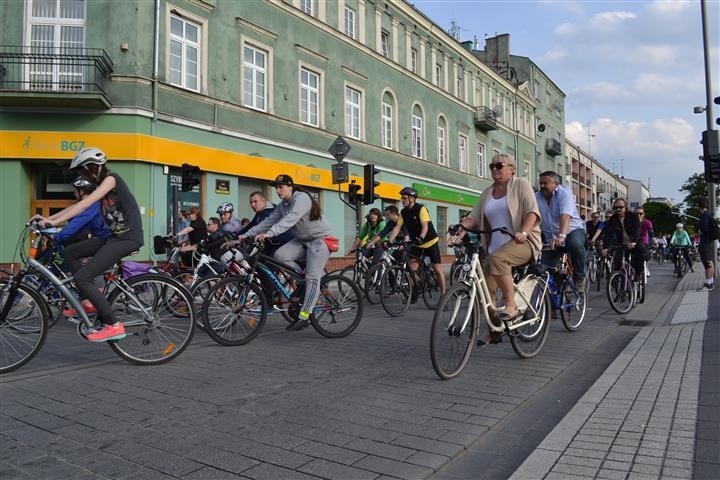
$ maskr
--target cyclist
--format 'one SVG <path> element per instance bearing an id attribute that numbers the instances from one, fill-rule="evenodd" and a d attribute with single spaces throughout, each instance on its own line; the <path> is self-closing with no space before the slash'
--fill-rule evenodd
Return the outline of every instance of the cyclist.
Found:
<path id="1" fill-rule="evenodd" d="M 291 229 L 295 232 L 295 237 L 276 250 L 273 257 L 277 260 L 290 265 L 299 270 L 299 266 L 296 262 L 304 259 L 306 263 L 305 270 L 305 290 L 303 303 L 297 318 L 285 328 L 289 330 L 299 330 L 308 326 L 312 309 L 316 303 L 320 293 L 320 280 L 330 255 L 330 249 L 325 239 L 333 235 L 333 228 L 326 220 L 319 205 L 309 192 L 295 185 L 290 175 L 280 174 L 269 184 L 275 188 L 282 201 L 268 217 L 238 237 L 241 241 L 244 237 L 253 237 L 257 240 L 262 241 L 277 237 Z"/>
<path id="2" fill-rule="evenodd" d="M 648 265 L 650 246 L 656 244 L 654 233 L 653 225 L 651 221 L 645 217 L 644 211 L 644 207 L 636 207 L 634 212 L 638 217 L 640 221 L 640 240 L 646 247 L 645 269 L 648 277 L 650 276 L 649 265 Z"/>
<path id="3" fill-rule="evenodd" d="M 238 235 L 243 235 L 249 230 L 270 216 L 277 206 L 273 203 L 268 201 L 263 193 L 259 191 L 255 191 L 250 194 L 249 199 L 251 209 L 255 212 L 255 216 L 238 233 Z M 287 231 L 271 239 L 266 246 L 264 251 L 269 255 L 273 255 L 276 250 L 296 236 L 292 230 Z M 240 242 L 230 241 L 227 246 L 233 245 Z"/>
<path id="4" fill-rule="evenodd" d="M 178 238 L 186 237 L 187 241 L 180 247 L 182 261 L 185 266 L 192 266 L 192 259 L 193 253 L 201 242 L 207 238 L 207 225 L 198 207 L 193 206 L 189 208 L 188 215 L 190 220 L 190 224 L 178 232 Z"/>
<path id="5" fill-rule="evenodd" d="M 236 239 L 239 234 L 238 232 L 243 228 L 239 219 L 233 216 L 234 207 L 232 203 L 228 202 L 224 202 L 218 206 L 216 212 L 222 223 L 221 228 L 224 234 L 228 236 L 231 239 Z"/>
<path id="6" fill-rule="evenodd" d="M 385 228 L 386 224 L 381 212 L 378 208 L 372 208 L 366 217 L 366 221 L 359 233 L 356 237 L 351 247 L 346 255 L 350 255 L 354 253 L 358 247 L 361 247 L 362 254 L 367 258 L 372 258 L 372 264 L 379 262 L 382 257 L 382 249 L 376 248 L 374 243 L 370 243 L 370 240 L 375 238 L 376 234 L 380 232 Z"/>
<path id="7" fill-rule="evenodd" d="M 108 228 L 101 214 L 100 206 L 100 202 L 95 202 L 78 215 L 70 220 L 60 232 L 54 235 L 54 239 L 57 244 L 61 246 L 68 246 L 69 244 L 88 239 L 90 237 L 105 238 L 110 235 Z M 74 194 L 77 201 L 81 200 L 91 193 L 95 188 L 93 184 L 87 180 L 81 177 L 77 177 L 73 182 Z"/>
<path id="8" fill-rule="evenodd" d="M 504 295 L 505 307 L 496 315 L 500 320 L 509 321 L 517 317 L 519 313 L 516 305 L 511 267 L 522 265 L 531 261 L 539 254 L 542 244 L 540 227 L 541 217 L 536 198 L 530 184 L 526 179 L 515 176 L 516 166 L 514 157 L 508 154 L 497 153 L 489 165 L 492 173 L 493 185 L 484 190 L 470 215 L 462 220 L 461 225 L 467 228 L 484 231 L 504 227 L 511 233 L 512 238 L 501 232 L 495 232 L 482 239 L 483 245 L 487 245 L 489 256 L 487 280 L 490 292 L 494 292 L 498 286 Z M 501 338 L 489 330 L 486 335 L 478 340 L 479 347 L 499 342 Z"/>
<path id="9" fill-rule="evenodd" d="M 632 254 L 632 266 L 636 273 L 641 272 L 643 267 L 643 262 L 647 255 L 645 246 L 640 241 L 640 221 L 638 216 L 629 211 L 627 201 L 622 198 L 616 198 L 613 203 L 613 214 L 603 230 L 603 256 L 606 255 L 608 247 L 613 246 L 620 246 L 627 245 Z M 614 268 L 619 267 L 614 264 Z"/>
<path id="10" fill-rule="evenodd" d="M 674 264 L 677 256 L 680 250 L 684 258 L 688 265 L 691 272 L 694 272 L 691 260 L 689 256 L 689 250 L 692 245 L 690 238 L 682 223 L 676 223 L 676 229 L 672 235 L 669 243 L 671 250 Z M 675 268 L 672 274 L 681 274 L 677 272 L 677 268 Z"/>
<path id="11" fill-rule="evenodd" d="M 74 276 L 75 284 L 80 294 L 84 297 L 83 308 L 90 313 L 96 310 L 98 320 L 102 327 L 91 331 L 87 336 L 88 340 L 97 342 L 125 338 L 124 325 L 114 319 L 111 307 L 104 295 L 93 285 L 93 279 L 126 256 L 142 247 L 144 240 L 140 211 L 136 200 L 124 180 L 118 175 L 110 171 L 106 166 L 107 158 L 103 151 L 95 147 L 83 148 L 76 154 L 69 167 L 70 171 L 88 181 L 95 187 L 94 191 L 78 202 L 47 218 L 40 215 L 33 216 L 31 220 L 37 220 L 42 225 L 58 225 L 79 215 L 94 203 L 101 202 L 103 215 L 108 225 L 110 236 L 105 238 L 93 238 L 70 245 L 65 250 L 65 259 Z M 63 312 L 69 316 L 78 314 L 72 308 Z M 80 259 L 91 257 L 84 265 Z"/>
<path id="12" fill-rule="evenodd" d="M 409 237 L 414 243 L 407 252 L 412 256 L 418 258 L 424 253 L 430 260 L 437 277 L 441 296 L 445 291 L 445 275 L 442 267 L 439 246 L 439 238 L 436 232 L 427 209 L 424 205 L 417 203 L 418 191 L 411 187 L 404 187 L 400 192 L 403 206 L 395 226 L 389 235 L 388 240 L 392 242 L 400 233 L 403 226 L 408 233 Z M 415 258 L 410 258 L 409 267 L 414 271 L 419 267 Z M 417 300 L 418 292 L 414 288 L 411 303 Z"/>
<path id="13" fill-rule="evenodd" d="M 556 247 L 565 247 L 572 263 L 573 280 L 577 289 L 583 293 L 585 284 L 586 235 L 583 221 L 580 217 L 577 209 L 574 196 L 571 190 L 560 184 L 560 176 L 555 171 L 545 171 L 539 175 L 540 191 L 535 194 L 541 216 L 541 230 L 545 240 L 550 247 L 550 251 L 543 252 L 541 261 L 545 265 L 555 266 L 561 259 L 563 255 L 553 251 Z"/>

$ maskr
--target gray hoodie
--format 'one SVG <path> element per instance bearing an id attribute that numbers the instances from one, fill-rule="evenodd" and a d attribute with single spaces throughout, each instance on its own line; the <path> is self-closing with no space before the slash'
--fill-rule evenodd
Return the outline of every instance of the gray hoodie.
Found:
<path id="1" fill-rule="evenodd" d="M 245 233 L 249 238 L 266 232 L 272 237 L 278 236 L 292 228 L 298 240 L 305 241 L 324 238 L 333 234 L 333 229 L 322 214 L 320 219 L 312 221 L 309 217 L 312 204 L 310 196 L 306 192 L 295 191 L 290 199 L 280 203 L 268 217 Z"/>

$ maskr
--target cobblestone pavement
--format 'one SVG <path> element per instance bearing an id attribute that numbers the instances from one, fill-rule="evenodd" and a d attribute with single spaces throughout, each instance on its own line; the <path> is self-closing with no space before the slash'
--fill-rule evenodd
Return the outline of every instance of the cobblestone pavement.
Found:
<path id="1" fill-rule="evenodd" d="M 588 318 L 577 333 L 567 333 L 559 322 L 553 322 L 550 337 L 541 355 L 531 360 L 519 360 L 507 342 L 475 351 L 463 375 L 452 381 L 438 381 L 431 368 L 428 347 L 431 313 L 416 305 L 404 317 L 389 319 L 379 307 L 369 307 L 360 327 L 346 339 L 324 339 L 310 328 L 300 332 L 285 332 L 282 318 L 273 314 L 261 336 L 246 346 L 231 348 L 217 346 L 199 331 L 190 348 L 172 363 L 156 367 L 136 367 L 123 362 L 105 346 L 80 341 L 68 324 L 53 327 L 42 352 L 21 370 L 2 376 L 0 387 L 0 479 L 52 478 L 85 479 L 214 479 L 237 478 L 268 479 L 296 478 L 363 479 L 443 477 L 443 472 L 462 457 L 471 458 L 478 442 L 524 409 L 532 408 L 549 385 L 583 362 L 589 352 L 596 351 L 611 334 L 629 340 L 638 330 L 636 323 L 659 318 L 674 310 L 677 299 L 662 289 L 655 298 L 635 311 L 635 317 L 621 318 L 609 312 L 605 298 L 592 292 Z M 655 328 L 694 346 L 699 339 L 672 332 L 697 329 L 693 324 Z M 565 412 L 575 403 L 560 396 L 554 403 Z M 468 472 L 464 478 L 483 478 L 482 474 Z M 527 443 L 520 432 L 514 442 Z M 632 341 L 641 351 L 646 342 Z M 531 452 L 537 443 L 524 447 Z"/>

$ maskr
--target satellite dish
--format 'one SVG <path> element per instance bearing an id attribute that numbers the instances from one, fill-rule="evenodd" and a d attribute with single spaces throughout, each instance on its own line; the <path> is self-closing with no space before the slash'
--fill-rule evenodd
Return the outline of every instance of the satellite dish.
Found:
<path id="1" fill-rule="evenodd" d="M 501 117 L 503 113 L 503 109 L 502 105 L 498 105 L 495 105 L 492 110 L 495 116 L 497 117 Z"/>
<path id="2" fill-rule="evenodd" d="M 542 124 L 542 123 L 538 125 L 538 131 L 542 133 L 543 132 L 544 132 L 546 128 L 544 124 Z"/>

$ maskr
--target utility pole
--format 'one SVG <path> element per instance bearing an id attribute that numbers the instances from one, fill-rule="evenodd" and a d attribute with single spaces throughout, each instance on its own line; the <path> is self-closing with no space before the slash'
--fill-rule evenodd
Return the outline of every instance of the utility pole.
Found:
<path id="1" fill-rule="evenodd" d="M 587 130 L 587 153 L 589 157 L 592 157 L 590 150 L 590 147 L 591 141 L 594 137 L 595 139 L 595 135 L 591 135 L 590 126 L 590 121 L 586 122 Z"/>

